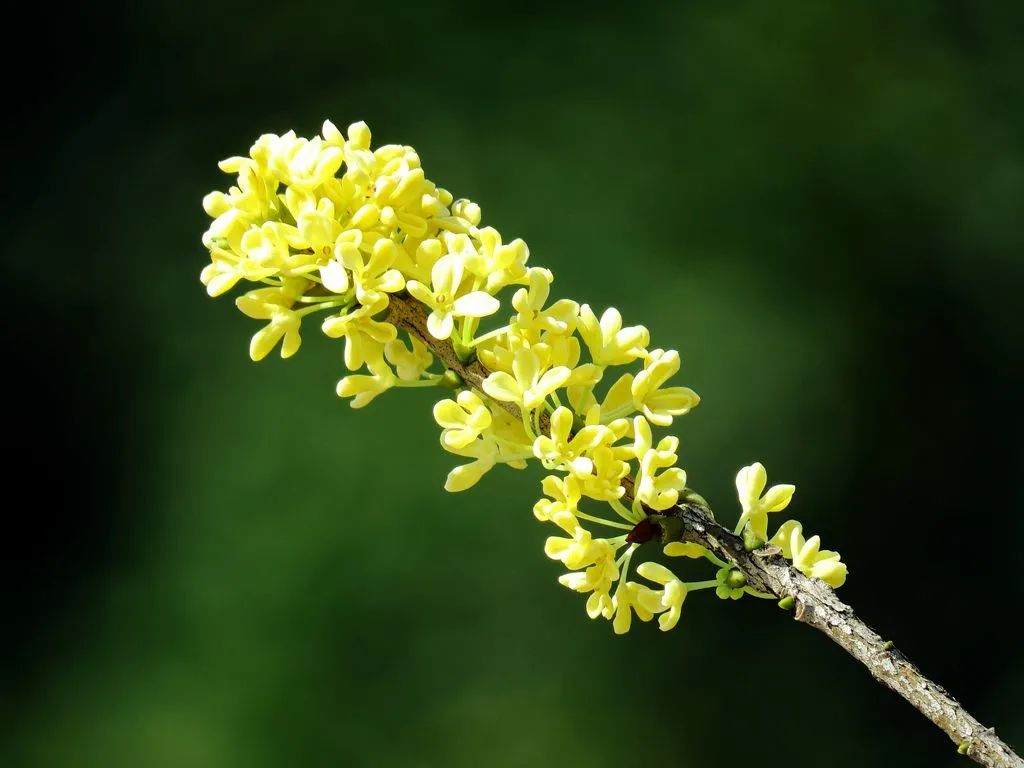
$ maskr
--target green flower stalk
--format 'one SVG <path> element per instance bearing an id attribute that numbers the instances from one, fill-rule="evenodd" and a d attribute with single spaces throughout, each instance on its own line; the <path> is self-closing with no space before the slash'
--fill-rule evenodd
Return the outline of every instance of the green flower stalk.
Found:
<path id="1" fill-rule="evenodd" d="M 741 468 L 735 478 L 741 515 L 731 532 L 716 522 L 679 463 L 679 438 L 659 433 L 700 404 L 693 389 L 672 382 L 682 366 L 678 351 L 653 346 L 646 326 L 626 324 L 615 307 L 599 313 L 571 298 L 551 299 L 552 271 L 529 264 L 529 250 L 521 238 L 507 242 L 494 228 L 481 226 L 481 208 L 427 180 L 415 149 L 398 144 L 372 149 L 367 125 L 355 122 L 344 134 L 328 120 L 318 137 L 262 135 L 246 157 L 231 157 L 219 165 L 237 181 L 228 191 L 207 194 L 203 205 L 213 220 L 202 239 L 212 259 L 200 276 L 211 296 L 220 296 L 243 282 L 247 290 L 235 300 L 240 312 L 264 323 L 251 338 L 249 353 L 258 362 L 275 349 L 286 359 L 300 350 L 304 321 L 318 321 L 325 335 L 344 340 L 345 374 L 337 384 L 336 393 L 360 409 L 395 387 L 441 387 L 446 395 L 433 407 L 443 449 L 463 459 L 448 474 L 444 489 L 458 493 L 476 486 L 497 464 L 519 469 L 536 460 L 548 472 L 533 510 L 537 520 L 558 530 L 545 541 L 544 553 L 567 569 L 558 582 L 585 596 L 588 617 L 607 620 L 617 635 L 656 617 L 663 632 L 676 627 L 689 594 L 710 589 L 724 601 L 748 596 L 791 601 L 796 618 L 817 626 L 870 667 L 876 637 L 831 591 L 846 581 L 847 569 L 837 553 L 821 549 L 817 535 L 805 540 L 801 523 L 791 519 L 769 532 L 770 515 L 789 508 L 794 485 L 767 486 L 767 472 L 759 462 Z M 876 675 L 940 724 L 973 757 L 1005 750 L 1004 760 L 982 764 L 1024 765 L 1006 746 L 989 745 L 976 722 L 953 702 L 964 721 L 942 724 L 926 710 L 935 703 L 903 690 L 903 678 L 919 672 L 910 667 Z M 706 560 L 708 579 L 684 581 L 661 558 Z"/>

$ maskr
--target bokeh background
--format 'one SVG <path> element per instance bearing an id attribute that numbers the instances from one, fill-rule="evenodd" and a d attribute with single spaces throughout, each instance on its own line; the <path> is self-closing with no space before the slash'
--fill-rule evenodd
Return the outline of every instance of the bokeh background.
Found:
<path id="1" fill-rule="evenodd" d="M 310 330 L 297 358 L 251 364 L 245 350 L 255 326 L 226 300 L 209 301 L 197 279 L 204 262 L 202 194 L 227 185 L 215 161 L 246 150 L 257 134 L 367 119 L 378 141 L 415 144 L 432 179 L 481 203 L 486 221 L 530 244 L 533 261 L 557 272 L 556 294 L 618 308 L 684 357 L 683 380 L 704 395 L 700 408 L 677 424 L 690 481 L 731 518 L 735 469 L 760 458 L 774 480 L 798 484 L 793 511 L 851 564 L 844 598 L 1008 741 L 1024 747 L 1024 660 L 1016 621 L 1022 606 L 1021 292 L 1024 287 L 1024 5 L 1000 1 L 779 3 L 751 0 L 595 6 L 294 2 L 262 6 L 249 2 L 107 4 L 9 17 L 8 30 L 31 48 L 8 67 L 5 233 L 8 335 L 31 356 L 10 363 L 8 514 L 5 542 L 0 765 L 33 767 L 380 766 L 951 766 L 964 764 L 947 739 L 823 638 L 754 598 L 723 606 L 709 592 L 693 596 L 674 634 L 647 625 L 621 639 L 584 616 L 583 601 L 554 582 L 560 569 L 541 553 L 546 532 L 530 515 L 540 475 L 495 471 L 471 493 L 450 497 L 440 487 L 453 459 L 438 449 L 429 391 L 397 392 L 357 412 L 333 396 L 342 347 Z"/>

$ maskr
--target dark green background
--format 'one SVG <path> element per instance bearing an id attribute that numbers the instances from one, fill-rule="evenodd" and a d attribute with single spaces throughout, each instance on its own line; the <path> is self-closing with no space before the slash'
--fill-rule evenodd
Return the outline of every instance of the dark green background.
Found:
<path id="1" fill-rule="evenodd" d="M 298 358 L 252 365 L 245 352 L 255 324 L 201 287 L 203 194 L 228 183 L 214 165 L 265 131 L 315 133 L 323 119 L 369 121 L 376 141 L 415 144 L 431 179 L 482 204 L 486 221 L 530 244 L 533 261 L 556 271 L 555 295 L 616 307 L 684 357 L 683 379 L 703 395 L 701 407 L 677 424 L 690 481 L 731 518 L 735 470 L 756 459 L 799 488 L 792 511 L 851 564 L 844 597 L 1006 739 L 1024 747 L 1024 663 L 1019 632 L 1007 622 L 1021 611 L 1021 291 L 1024 286 L 1024 5 L 969 1 L 891 3 L 709 2 L 553 7 L 318 2 L 109 5 L 8 19 L 8 30 L 31 50 L 7 68 L 13 106 L 5 144 L 7 324 L 21 350 L 8 407 L 14 451 L 5 560 L 1 764 L 32 767 L 379 766 L 963 766 L 947 739 L 817 633 L 788 621 L 770 602 L 719 603 L 709 592 L 693 596 L 672 635 L 644 625 L 624 639 L 585 617 L 582 600 L 554 582 L 561 569 L 542 556 L 545 531 L 530 515 L 540 474 L 496 471 L 463 496 L 440 490 L 453 458 L 439 450 L 429 391 L 396 392 L 357 413 L 333 396 L 342 349 L 310 328 Z"/>

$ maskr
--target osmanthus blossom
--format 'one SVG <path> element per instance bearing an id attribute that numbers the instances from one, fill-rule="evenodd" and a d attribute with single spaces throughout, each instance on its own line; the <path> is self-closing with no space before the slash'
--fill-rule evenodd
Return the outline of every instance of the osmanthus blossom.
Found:
<path id="1" fill-rule="evenodd" d="M 385 345 L 397 339 L 397 331 L 393 325 L 376 319 L 375 316 L 383 310 L 386 304 L 384 297 L 377 295 L 371 303 L 360 305 L 356 308 L 326 318 L 321 326 L 324 334 L 332 338 L 346 338 L 344 361 L 349 370 L 358 370 L 365 363 L 377 360 L 383 356 Z"/>
<path id="2" fill-rule="evenodd" d="M 480 318 L 496 313 L 500 306 L 499 301 L 485 291 L 475 290 L 460 294 L 465 265 L 463 257 L 456 253 L 449 252 L 435 263 L 431 272 L 432 277 L 430 288 L 416 280 L 410 281 L 407 286 L 410 294 L 432 310 L 427 320 L 427 326 L 430 333 L 439 340 L 447 339 L 451 336 L 456 318 Z"/>
<path id="3" fill-rule="evenodd" d="M 381 239 L 374 244 L 367 260 L 356 245 L 349 244 L 337 253 L 343 267 L 351 276 L 357 300 L 362 304 L 378 302 L 382 297 L 386 300 L 386 295 L 402 290 L 405 286 L 405 279 L 399 270 L 392 268 L 398 254 L 398 248 L 392 240 Z"/>
<path id="4" fill-rule="evenodd" d="M 679 464 L 679 439 L 654 433 L 695 408 L 701 400 L 691 388 L 672 383 L 681 368 L 678 351 L 650 347 L 650 332 L 642 325 L 626 325 L 617 308 L 597 312 L 571 298 L 552 299 L 553 272 L 529 264 L 530 250 L 520 238 L 507 241 L 495 228 L 483 226 L 481 208 L 430 182 L 414 149 L 394 143 L 373 149 L 370 129 L 356 122 L 344 132 L 327 120 L 320 135 L 305 139 L 292 132 L 259 136 L 247 155 L 228 158 L 219 167 L 237 178 L 227 190 L 207 194 L 202 203 L 212 221 L 201 239 L 211 258 L 200 277 L 210 296 L 221 296 L 244 282 L 248 287 L 235 302 L 245 315 L 261 322 L 249 345 L 252 360 L 261 360 L 277 347 L 285 358 L 299 350 L 303 319 L 317 313 L 325 336 L 345 340 L 338 394 L 360 409 L 391 389 L 448 387 L 450 391 L 433 407 L 443 449 L 463 460 L 447 474 L 445 489 L 466 492 L 498 464 L 520 470 L 536 459 L 547 471 L 533 515 L 559 531 L 543 544 L 546 555 L 567 569 L 557 580 L 568 589 L 586 596 L 586 615 L 610 621 L 617 634 L 656 617 L 663 632 L 676 627 L 689 594 L 710 589 L 726 600 L 755 594 L 738 571 L 695 542 L 661 541 L 657 533 L 677 505 L 692 497 L 688 474 Z M 742 513 L 735 531 L 762 544 L 768 539 L 768 516 L 789 506 L 793 485 L 768 486 L 765 468 L 757 462 L 741 469 L 735 480 Z M 788 520 L 769 540 L 804 574 L 839 587 L 847 572 L 837 553 L 821 550 L 819 537 L 804 538 L 800 523 Z M 439 348 L 487 370 L 476 389 L 438 363 Z M 400 332 L 391 315 L 397 304 L 416 308 L 425 318 L 422 330 Z M 675 573 L 709 564 L 716 570 L 711 579 L 691 580 Z M 663 555 L 679 564 L 671 570 L 656 559 Z M 630 580 L 631 569 L 647 584 Z"/>
<path id="5" fill-rule="evenodd" d="M 634 326 L 623 328 L 623 320 L 618 310 L 610 307 L 604 312 L 599 321 L 587 303 L 580 306 L 579 333 L 589 350 L 595 364 L 605 366 L 623 365 L 643 356 L 649 341 L 649 331 L 643 326 Z"/>
<path id="6" fill-rule="evenodd" d="M 574 431 L 573 426 L 574 413 L 565 407 L 557 407 L 550 417 L 550 435 L 539 435 L 533 445 L 533 453 L 547 469 L 565 469 L 576 475 L 585 476 L 592 474 L 593 462 L 589 457 L 589 453 L 601 445 L 610 445 L 616 438 L 611 429 L 602 425 L 588 425 Z"/>
<path id="7" fill-rule="evenodd" d="M 410 336 L 408 348 L 402 340 L 397 338 L 385 344 L 384 349 L 385 358 L 394 368 L 399 379 L 408 382 L 415 382 L 423 379 L 433 361 L 433 356 L 428 348 L 418 339 Z"/>
<path id="8" fill-rule="evenodd" d="M 363 407 L 368 404 L 379 395 L 396 385 L 398 381 L 390 367 L 382 359 L 377 359 L 366 362 L 370 375 L 352 375 L 345 377 L 338 382 L 336 392 L 339 397 L 352 398 L 353 407 Z"/>
<path id="9" fill-rule="evenodd" d="M 456 467 L 449 472 L 444 487 L 448 492 L 458 492 L 466 490 L 478 483 L 482 477 L 494 467 L 499 459 L 499 449 L 494 439 L 484 438 L 474 439 L 460 448 L 456 448 L 444 442 L 446 433 L 442 433 L 442 446 L 451 452 L 457 455 L 474 459 L 474 461 Z"/>
<path id="10" fill-rule="evenodd" d="M 542 522 L 557 521 L 562 528 L 575 525 L 578 505 L 582 497 L 582 493 L 579 482 L 572 474 L 561 477 L 553 475 L 545 477 L 542 482 L 544 496 L 536 502 L 533 509 L 535 517 Z"/>
<path id="11" fill-rule="evenodd" d="M 634 407 L 643 413 L 644 417 L 652 424 L 663 427 L 671 425 L 673 417 L 686 414 L 699 403 L 699 397 L 691 388 L 682 386 L 662 388 L 665 382 L 679 371 L 680 365 L 679 353 L 673 350 L 665 351 L 659 349 L 649 353 L 643 369 L 632 381 L 630 389 Z"/>
<path id="12" fill-rule="evenodd" d="M 538 268 L 531 268 L 528 273 L 529 287 L 517 289 L 512 298 L 512 306 L 516 311 L 515 322 L 518 334 L 547 331 L 556 334 L 570 334 L 575 328 L 579 313 L 579 306 L 574 300 L 562 299 L 546 307 L 553 276 L 549 270 Z"/>
<path id="13" fill-rule="evenodd" d="M 614 610 L 613 623 L 613 629 L 616 634 L 625 634 L 631 627 L 633 613 L 643 622 L 649 622 L 656 613 L 665 610 L 658 593 L 643 585 L 630 581 L 621 582 L 612 598 Z"/>
<path id="14" fill-rule="evenodd" d="M 801 523 L 795 520 L 789 520 L 780 527 L 769 543 L 778 546 L 782 551 L 783 556 L 793 561 L 793 566 L 809 577 L 821 579 L 834 588 L 844 585 L 847 575 L 847 566 L 841 562 L 839 552 L 820 549 L 820 537 L 816 535 L 808 539 L 804 539 Z"/>
<path id="15" fill-rule="evenodd" d="M 739 530 L 745 525 L 749 526 L 755 535 L 762 539 L 767 538 L 768 514 L 785 509 L 789 504 L 795 491 L 795 486 L 786 484 L 772 486 L 766 492 L 767 474 L 763 465 L 758 462 L 741 469 L 736 478 L 736 486 L 743 514 L 738 526 Z"/>
<path id="16" fill-rule="evenodd" d="M 656 447 L 652 445 L 652 432 L 648 422 L 644 417 L 638 416 L 634 418 L 634 456 L 640 461 L 640 468 L 636 478 L 636 497 L 639 502 L 656 511 L 664 511 L 676 505 L 680 492 L 686 488 L 686 472 L 677 466 L 678 437 L 668 436 L 661 439 Z"/>
<path id="17" fill-rule="evenodd" d="M 571 571 L 560 576 L 559 583 L 574 591 L 589 595 L 585 608 L 589 617 L 594 620 L 600 616 L 607 619 L 613 617 L 616 607 L 610 592 L 613 585 L 618 581 L 620 572 L 615 556 L 617 549 L 612 541 L 608 541 L 608 546 L 601 551 L 593 564 L 582 570 Z"/>
<path id="18" fill-rule="evenodd" d="M 483 383 L 484 392 L 495 400 L 512 403 L 526 411 L 534 411 L 551 395 L 564 386 L 573 372 L 565 366 L 544 367 L 542 359 L 533 349 L 525 348 L 517 351 L 514 355 L 511 374 L 500 371 L 491 374 Z"/>
<path id="19" fill-rule="evenodd" d="M 433 412 L 435 420 L 443 429 L 442 442 L 446 448 L 463 449 L 490 427 L 492 419 L 491 412 L 478 395 L 469 390 L 464 390 L 458 394 L 456 400 L 443 400 L 435 404 Z"/>
<path id="20" fill-rule="evenodd" d="M 663 565 L 651 561 L 640 564 L 637 568 L 637 572 L 641 577 L 662 585 L 662 589 L 658 592 L 661 609 L 665 611 L 659 618 L 659 624 L 662 631 L 669 631 L 675 626 L 679 619 L 683 603 L 687 594 L 687 587 L 676 575 Z"/>
<path id="21" fill-rule="evenodd" d="M 250 345 L 250 356 L 255 361 L 262 360 L 281 341 L 281 358 L 287 358 L 296 353 L 301 345 L 300 327 L 302 319 L 292 308 L 305 289 L 305 282 L 300 279 L 290 279 L 283 282 L 280 287 L 271 287 L 254 290 L 236 299 L 236 306 L 248 317 L 261 320 L 269 320 L 268 324 L 253 336 Z"/>

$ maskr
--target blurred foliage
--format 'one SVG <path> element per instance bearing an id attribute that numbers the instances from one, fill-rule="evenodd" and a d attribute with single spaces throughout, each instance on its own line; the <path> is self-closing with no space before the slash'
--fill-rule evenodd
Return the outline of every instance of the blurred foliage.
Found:
<path id="1" fill-rule="evenodd" d="M 39 83 L 18 81 L 8 178 L 29 186 L 14 202 L 5 263 L 17 286 L 15 337 L 34 351 L 21 383 L 40 443 L 18 477 L 40 497 L 10 558 L 0 764 L 50 767 L 680 765 L 818 766 L 821 748 L 833 767 L 961 765 L 953 745 L 822 638 L 752 598 L 733 606 L 696 594 L 671 637 L 647 626 L 623 639 L 589 620 L 541 551 L 545 532 L 529 514 L 540 477 L 497 470 L 463 496 L 440 491 L 451 458 L 439 449 L 428 392 L 395 392 L 358 412 L 333 397 L 341 350 L 310 327 L 298 358 L 252 365 L 245 354 L 254 323 L 202 291 L 201 195 L 226 184 L 215 160 L 245 150 L 258 133 L 368 120 L 377 141 L 415 144 L 432 179 L 482 204 L 486 221 L 530 244 L 533 261 L 556 271 L 554 294 L 616 307 L 684 356 L 682 379 L 703 395 L 701 407 L 676 424 L 691 482 L 731 519 L 735 469 L 760 458 L 774 479 L 798 484 L 793 510 L 852 566 L 844 596 L 1005 739 L 1024 747 L 1024 665 L 1015 631 L 990 625 L 989 610 L 1021 605 L 1020 552 L 1002 544 L 1022 537 L 1019 429 L 1024 171 L 1024 6 L 1007 2 L 773 3 L 758 0 L 590 6 L 423 4 L 348 6 L 304 0 L 259 9 L 251 3 L 154 3 L 70 10 L 52 34 L 36 37 Z"/>

